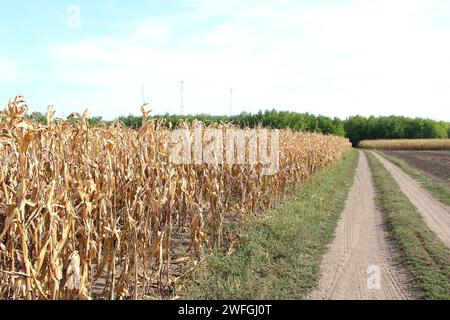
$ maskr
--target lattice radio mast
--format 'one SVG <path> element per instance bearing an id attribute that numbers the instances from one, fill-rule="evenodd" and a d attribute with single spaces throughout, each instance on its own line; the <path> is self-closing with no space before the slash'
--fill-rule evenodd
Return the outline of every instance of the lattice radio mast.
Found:
<path id="1" fill-rule="evenodd" d="M 144 82 L 142 80 L 142 104 L 143 106 L 146 105 L 145 96 L 144 86 Z"/>
<path id="2" fill-rule="evenodd" d="M 233 110 L 233 95 L 234 89 L 232 88 L 230 88 L 230 117 L 232 116 Z"/>
<path id="3" fill-rule="evenodd" d="M 184 81 L 180 81 L 180 111 L 181 115 L 184 115 Z"/>

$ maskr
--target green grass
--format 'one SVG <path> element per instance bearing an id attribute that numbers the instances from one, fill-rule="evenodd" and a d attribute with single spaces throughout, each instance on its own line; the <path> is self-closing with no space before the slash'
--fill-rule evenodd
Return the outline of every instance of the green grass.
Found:
<path id="1" fill-rule="evenodd" d="M 402 192 L 399 186 L 380 161 L 372 154 L 367 152 L 377 194 L 376 200 L 379 207 L 384 213 L 387 225 L 404 254 L 404 262 L 407 268 L 413 277 L 418 288 L 425 299 L 450 299 L 450 251 L 428 228 L 416 208 Z"/>
<path id="2" fill-rule="evenodd" d="M 343 210 L 348 193 L 354 179 L 358 156 L 357 151 L 353 150 L 334 166 L 315 175 L 309 180 L 298 187 L 297 192 L 289 197 L 276 211 L 271 213 L 270 218 L 263 221 L 253 221 L 241 227 L 240 233 L 243 237 L 236 251 L 232 255 L 215 254 L 211 256 L 193 274 L 184 290 L 188 299 L 207 299 L 211 300 L 226 299 L 236 300 L 273 299 L 301 299 L 316 286 L 320 273 L 320 264 L 327 247 L 332 240 L 339 216 Z"/>
<path id="3" fill-rule="evenodd" d="M 427 177 L 420 171 L 414 168 L 405 162 L 397 158 L 393 157 L 381 152 L 381 155 L 389 160 L 399 167 L 414 179 L 417 181 L 426 189 L 438 200 L 444 204 L 450 206 L 450 188 L 443 184 L 435 181 Z"/>

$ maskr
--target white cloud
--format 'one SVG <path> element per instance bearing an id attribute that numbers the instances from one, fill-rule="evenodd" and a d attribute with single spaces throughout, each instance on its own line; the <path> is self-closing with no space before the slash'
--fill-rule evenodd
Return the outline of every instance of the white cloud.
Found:
<path id="1" fill-rule="evenodd" d="M 346 5 L 322 5 L 315 7 L 306 7 L 294 2 L 285 1 L 242 7 L 239 1 L 220 1 L 191 0 L 186 2 L 196 10 L 192 13 L 163 22 L 147 21 L 136 24 L 126 37 L 114 36 L 53 44 L 47 49 L 58 79 L 69 85 L 90 88 L 89 93 L 81 96 L 72 95 L 70 105 L 81 107 L 90 103 L 95 114 L 104 114 L 108 117 L 139 111 L 141 81 L 145 82 L 147 94 L 151 97 L 157 112 L 177 112 L 179 101 L 178 85 L 180 80 L 185 80 L 186 108 L 188 112 L 228 113 L 228 87 L 235 87 L 235 111 L 256 111 L 261 108 L 275 107 L 344 117 L 353 114 L 398 114 L 450 119 L 450 44 L 446 40 L 450 38 L 450 26 L 432 26 L 433 16 L 442 16 L 442 11 L 450 9 L 444 1 L 409 0 L 353 1 Z M 182 38 L 176 35 L 172 28 L 225 14 L 227 18 L 209 28 Z"/>
<path id="2" fill-rule="evenodd" d="M 0 84 L 6 84 L 16 82 L 22 78 L 25 72 L 24 67 L 24 62 L 17 60 L 5 57 L 0 56 Z"/>

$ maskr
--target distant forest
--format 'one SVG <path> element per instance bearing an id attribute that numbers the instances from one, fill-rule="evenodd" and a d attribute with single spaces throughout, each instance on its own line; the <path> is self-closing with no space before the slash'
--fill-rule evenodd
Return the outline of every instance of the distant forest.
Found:
<path id="1" fill-rule="evenodd" d="M 175 126 L 181 120 L 186 120 L 190 122 L 197 120 L 205 122 L 207 125 L 216 122 L 230 122 L 242 127 L 256 127 L 260 124 L 267 128 L 280 129 L 289 128 L 300 131 L 317 132 L 325 134 L 331 134 L 348 137 L 355 146 L 362 140 L 383 139 L 426 139 L 431 138 L 443 139 L 450 138 L 450 122 L 441 121 L 419 118 L 410 118 L 399 116 L 373 117 L 352 116 L 345 120 L 323 116 L 317 116 L 307 113 L 283 112 L 272 110 L 255 114 L 243 113 L 233 116 L 213 116 L 204 114 L 183 116 L 177 115 L 165 115 L 153 116 L 154 119 L 165 119 L 167 124 Z M 142 122 L 142 117 L 130 115 L 125 117 L 121 117 L 116 120 L 131 128 L 138 129 Z M 91 126 L 95 126 L 102 123 L 109 124 L 115 121 L 105 121 L 100 117 L 90 119 Z M 35 112 L 30 116 L 38 121 L 45 122 L 45 115 Z"/>

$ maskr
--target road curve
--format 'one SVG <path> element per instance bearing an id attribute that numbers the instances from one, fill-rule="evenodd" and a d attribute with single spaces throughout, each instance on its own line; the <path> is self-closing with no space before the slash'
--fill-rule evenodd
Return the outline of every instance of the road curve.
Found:
<path id="1" fill-rule="evenodd" d="M 372 153 L 378 158 L 400 186 L 402 191 L 419 211 L 428 227 L 432 230 L 445 245 L 450 248 L 450 208 L 437 200 L 415 180 L 398 167 L 377 153 Z"/>
<path id="2" fill-rule="evenodd" d="M 391 244 L 388 233 L 385 229 L 381 212 L 375 206 L 375 192 L 372 182 L 372 177 L 365 154 L 360 151 L 360 157 L 355 180 L 348 197 L 346 205 L 337 227 L 335 238 L 324 258 L 321 268 L 321 276 L 318 286 L 307 298 L 314 300 L 369 300 L 374 299 L 387 300 L 414 299 L 408 288 L 409 279 L 404 270 L 395 262 L 398 252 Z"/>

